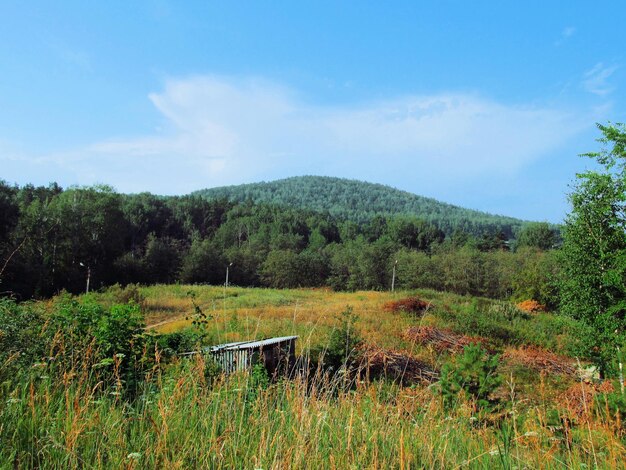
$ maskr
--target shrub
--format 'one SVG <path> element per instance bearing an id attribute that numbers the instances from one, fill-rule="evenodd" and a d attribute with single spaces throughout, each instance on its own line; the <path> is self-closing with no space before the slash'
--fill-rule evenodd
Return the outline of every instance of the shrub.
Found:
<path id="1" fill-rule="evenodd" d="M 32 304 L 18 304 L 14 301 L 9 299 L 0 299 L 0 383 L 6 379 L 13 378 L 23 370 L 28 367 L 34 362 L 41 359 L 45 352 L 46 342 L 42 336 L 42 329 L 44 320 L 40 310 L 35 308 Z"/>
<path id="2" fill-rule="evenodd" d="M 464 348 L 463 355 L 459 356 L 456 362 L 450 362 L 444 365 L 441 372 L 441 391 L 445 406 L 450 407 L 454 405 L 460 393 L 464 393 L 474 400 L 478 407 L 484 409 L 491 408 L 490 396 L 501 383 L 502 379 L 496 372 L 499 359 L 498 355 L 490 356 L 477 344 L 470 344 Z"/>
<path id="3" fill-rule="evenodd" d="M 116 376 L 122 380 L 128 388 L 137 384 L 143 370 L 151 365 L 143 362 L 144 350 L 147 335 L 143 332 L 144 320 L 139 305 L 131 303 L 124 305 L 112 305 L 109 310 L 88 297 L 82 302 L 66 295 L 57 299 L 48 324 L 49 332 L 55 335 L 54 347 L 51 351 L 61 366 L 67 369 L 84 366 L 90 362 L 83 359 L 88 355 L 101 366 L 114 366 Z M 102 372 L 106 374 L 106 367 Z"/>
<path id="4" fill-rule="evenodd" d="M 355 326 L 357 319 L 353 312 L 352 306 L 348 306 L 339 316 L 340 326 L 332 330 L 327 347 L 320 356 L 324 366 L 333 370 L 337 370 L 343 366 L 349 367 L 358 361 L 358 349 L 362 342 L 361 337 Z"/>
<path id="5" fill-rule="evenodd" d="M 129 284 L 124 287 L 120 286 L 120 284 L 115 284 L 107 289 L 107 293 L 111 295 L 114 303 L 119 304 L 127 304 L 132 302 L 140 306 L 142 310 L 145 308 L 146 297 L 140 292 L 139 284 Z"/>
<path id="6" fill-rule="evenodd" d="M 511 323 L 517 320 L 526 320 L 530 318 L 527 312 L 519 308 L 515 305 L 509 302 L 501 301 L 497 301 L 491 305 L 488 311 L 488 314 L 493 317 L 499 319 L 503 319 Z"/>

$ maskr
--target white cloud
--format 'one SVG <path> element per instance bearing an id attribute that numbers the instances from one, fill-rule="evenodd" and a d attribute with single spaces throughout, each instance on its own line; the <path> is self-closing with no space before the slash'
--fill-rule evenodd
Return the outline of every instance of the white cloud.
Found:
<path id="1" fill-rule="evenodd" d="M 429 96 L 407 95 L 358 105 L 324 106 L 309 103 L 291 89 L 260 79 L 236 79 L 212 76 L 169 80 L 161 92 L 151 94 L 149 98 L 163 118 L 163 128 L 151 135 L 97 142 L 85 148 L 38 158 L 46 168 L 56 166 L 82 184 L 111 183 L 121 191 L 150 191 L 163 194 L 184 193 L 205 187 L 271 179 L 300 174 L 322 174 L 355 178 L 390 184 L 424 194 L 433 194 L 433 188 L 445 186 L 470 189 L 478 177 L 495 179 L 512 175 L 558 148 L 592 122 L 578 113 L 541 105 L 508 105 L 470 94 L 444 93 Z"/>
<path id="2" fill-rule="evenodd" d="M 571 37 L 576 33 L 576 28 L 572 26 L 569 26 L 564 28 L 561 32 L 559 39 L 553 44 L 556 46 L 560 46 L 563 44 Z"/>
<path id="3" fill-rule="evenodd" d="M 617 65 L 606 66 L 601 62 L 596 64 L 593 68 L 584 73 L 582 82 L 583 88 L 590 93 L 601 96 L 605 96 L 611 93 L 615 89 L 607 81 L 618 68 Z"/>
<path id="4" fill-rule="evenodd" d="M 564 28 L 561 34 L 561 35 L 563 38 L 567 38 L 571 37 L 576 31 L 576 28 L 571 26 Z"/>

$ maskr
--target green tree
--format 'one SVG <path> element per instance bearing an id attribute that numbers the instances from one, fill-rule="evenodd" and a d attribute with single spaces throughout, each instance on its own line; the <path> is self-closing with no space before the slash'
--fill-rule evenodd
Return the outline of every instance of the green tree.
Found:
<path id="1" fill-rule="evenodd" d="M 623 124 L 598 126 L 603 135 L 598 141 L 603 144 L 601 151 L 582 155 L 594 159 L 600 168 L 577 175 L 577 182 L 570 196 L 572 211 L 567 218 L 562 252 L 563 274 L 560 286 L 561 308 L 563 312 L 580 319 L 592 327 L 595 333 L 588 340 L 588 345 L 603 374 L 613 372 L 612 364 L 617 346 L 624 343 L 626 299 L 626 128 Z"/>
<path id="2" fill-rule="evenodd" d="M 261 267 L 261 279 L 264 285 L 276 288 L 292 288 L 304 286 L 303 278 L 303 263 L 297 253 L 289 250 L 276 250 L 270 252 Z"/>
<path id="3" fill-rule="evenodd" d="M 502 382 L 502 377 L 498 375 L 497 370 L 499 359 L 498 355 L 491 356 L 477 344 L 470 344 L 464 348 L 463 353 L 454 363 L 450 362 L 443 365 L 441 373 L 441 391 L 445 405 L 449 407 L 455 404 L 459 394 L 464 393 L 476 401 L 476 405 L 480 408 L 489 408 L 492 404 L 490 396 Z"/>
<path id="4" fill-rule="evenodd" d="M 523 247 L 527 247 L 538 248 L 542 250 L 548 250 L 554 248 L 557 241 L 557 235 L 555 230 L 546 222 L 536 222 L 534 223 L 529 223 L 523 227 L 517 239 L 516 248 Z"/>
<path id="5" fill-rule="evenodd" d="M 225 282 L 224 272 L 224 267 L 228 264 L 225 260 L 223 255 L 211 241 L 207 239 L 203 240 L 195 239 L 183 260 L 180 275 L 180 280 L 185 283 L 205 283 L 218 285 Z"/>

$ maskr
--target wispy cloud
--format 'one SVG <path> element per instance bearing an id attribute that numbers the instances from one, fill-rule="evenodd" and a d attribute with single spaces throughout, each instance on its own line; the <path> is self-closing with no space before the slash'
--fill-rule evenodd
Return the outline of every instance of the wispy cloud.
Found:
<path id="1" fill-rule="evenodd" d="M 586 72 L 583 77 L 582 84 L 583 88 L 587 91 L 598 96 L 605 96 L 614 91 L 614 87 L 609 83 L 609 79 L 618 68 L 618 65 L 609 65 L 605 66 L 602 62 L 599 62 L 591 69 Z"/>
<path id="2" fill-rule="evenodd" d="M 564 28 L 561 32 L 559 39 L 554 42 L 555 46 L 559 46 L 563 44 L 571 37 L 576 33 L 576 28 L 572 26 L 569 26 Z"/>
<path id="3" fill-rule="evenodd" d="M 432 194 L 434 188 L 445 186 L 472 189 L 472 178 L 497 179 L 504 175 L 510 176 L 561 146 L 588 125 L 589 120 L 579 114 L 549 106 L 529 105 L 509 105 L 471 94 L 445 93 L 427 96 L 409 95 L 356 105 L 322 106 L 310 103 L 292 89 L 261 79 L 236 79 L 212 75 L 169 80 L 161 92 L 151 94 L 149 98 L 163 118 L 161 129 L 152 135 L 102 141 L 74 151 L 41 157 L 38 161 L 48 167 L 57 166 L 85 185 L 100 181 L 113 183 L 121 191 L 148 190 L 159 193 L 183 193 L 199 188 L 303 174 L 323 174 L 356 178 L 391 184 L 420 193 Z"/>

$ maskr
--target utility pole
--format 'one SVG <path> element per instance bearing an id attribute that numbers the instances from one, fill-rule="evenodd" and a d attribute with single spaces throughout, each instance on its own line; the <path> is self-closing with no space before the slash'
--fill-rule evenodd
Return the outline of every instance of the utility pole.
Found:
<path id="1" fill-rule="evenodd" d="M 398 262 L 396 259 L 393 266 L 392 277 L 391 291 L 394 292 L 395 290 L 395 285 L 396 267 Z"/>
<path id="2" fill-rule="evenodd" d="M 233 265 L 232 261 L 228 266 L 227 264 L 226 270 L 225 287 L 228 287 L 229 283 L 229 267 Z"/>
<path id="3" fill-rule="evenodd" d="M 86 288 L 86 292 L 88 295 L 89 291 L 90 283 L 91 270 L 89 265 L 85 266 L 85 264 L 81 262 L 79 262 L 79 265 L 87 268 Z"/>

